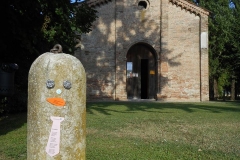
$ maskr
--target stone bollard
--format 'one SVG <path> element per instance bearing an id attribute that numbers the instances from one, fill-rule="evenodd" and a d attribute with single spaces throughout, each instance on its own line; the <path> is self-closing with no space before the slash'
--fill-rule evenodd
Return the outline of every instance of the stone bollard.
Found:
<path id="1" fill-rule="evenodd" d="M 80 61 L 76 58 L 68 54 L 60 53 L 54 54 L 56 53 L 47 52 L 38 57 L 33 63 L 29 71 L 28 94 L 28 108 L 27 131 L 27 160 L 85 160 L 86 136 L 86 78 L 85 71 Z"/>

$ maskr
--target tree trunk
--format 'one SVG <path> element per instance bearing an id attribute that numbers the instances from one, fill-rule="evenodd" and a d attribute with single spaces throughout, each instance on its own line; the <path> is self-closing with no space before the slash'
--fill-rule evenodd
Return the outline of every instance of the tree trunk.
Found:
<path id="1" fill-rule="evenodd" d="M 227 100 L 226 99 L 226 92 L 227 94 L 226 89 L 224 86 L 223 95 L 223 101 Z"/>
<path id="2" fill-rule="evenodd" d="M 214 100 L 217 100 L 219 96 L 218 91 L 218 83 L 216 78 L 214 78 Z"/>
<path id="3" fill-rule="evenodd" d="M 231 100 L 235 100 L 235 78 L 232 78 L 231 89 Z"/>
<path id="4" fill-rule="evenodd" d="M 210 78 L 209 81 L 209 94 L 210 100 L 214 100 L 214 82 L 213 78 Z"/>

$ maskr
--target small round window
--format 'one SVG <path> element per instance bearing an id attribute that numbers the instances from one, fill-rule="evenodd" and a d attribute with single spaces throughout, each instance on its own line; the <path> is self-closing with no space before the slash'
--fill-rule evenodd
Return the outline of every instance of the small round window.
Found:
<path id="1" fill-rule="evenodd" d="M 149 2 L 145 0 L 140 0 L 138 3 L 138 8 L 141 9 L 147 9 L 149 6 Z"/>

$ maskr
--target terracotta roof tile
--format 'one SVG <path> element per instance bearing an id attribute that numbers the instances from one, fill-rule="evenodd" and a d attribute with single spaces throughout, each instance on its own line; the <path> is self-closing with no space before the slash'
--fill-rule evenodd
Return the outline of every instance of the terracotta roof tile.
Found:
<path id="1" fill-rule="evenodd" d="M 209 11 L 208 10 L 198 6 L 194 3 L 188 0 L 168 0 L 171 2 L 176 5 L 189 11 L 198 15 L 200 15 L 204 14 L 205 15 L 209 15 Z"/>

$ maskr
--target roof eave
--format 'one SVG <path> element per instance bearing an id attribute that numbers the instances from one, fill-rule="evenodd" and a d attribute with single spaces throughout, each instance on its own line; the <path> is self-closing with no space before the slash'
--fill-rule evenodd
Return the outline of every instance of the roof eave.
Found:
<path id="1" fill-rule="evenodd" d="M 210 13 L 208 10 L 198 6 L 194 3 L 186 0 L 168 0 L 172 3 L 184 9 L 188 10 L 188 11 L 197 15 L 204 15 L 209 16 L 209 12 Z"/>

